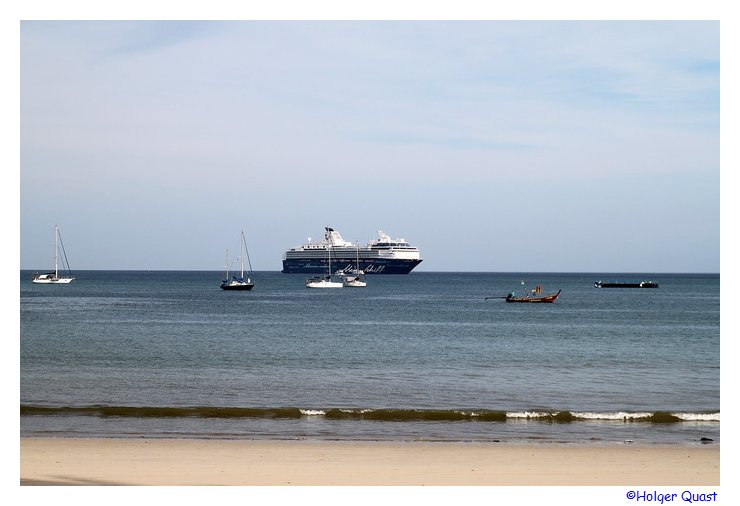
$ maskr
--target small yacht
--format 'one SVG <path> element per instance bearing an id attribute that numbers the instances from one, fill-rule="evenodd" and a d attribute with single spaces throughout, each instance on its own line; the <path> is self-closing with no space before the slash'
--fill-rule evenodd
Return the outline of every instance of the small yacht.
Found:
<path id="1" fill-rule="evenodd" d="M 44 284 L 69 284 L 75 279 L 71 274 L 69 266 L 58 226 L 55 226 L 55 244 L 54 267 L 54 272 L 40 273 L 34 273 L 32 281 L 33 283 Z M 62 254 L 61 258 L 63 266 L 66 265 L 67 275 L 59 276 L 60 246 Z"/>
<path id="2" fill-rule="evenodd" d="M 317 277 L 306 279 L 306 288 L 341 288 L 345 285 L 341 282 L 332 281 L 331 276 Z"/>
<path id="3" fill-rule="evenodd" d="M 331 271 L 331 248 L 327 248 L 327 274 L 324 276 L 315 276 L 306 280 L 306 288 L 341 288 L 344 286 L 342 282 L 333 281 Z"/>
<path id="4" fill-rule="evenodd" d="M 359 265 L 359 244 L 357 250 L 356 264 L 355 269 L 345 273 L 343 277 L 343 285 L 346 287 L 366 287 L 367 283 L 364 277 L 364 271 L 360 270 Z"/>
<path id="5" fill-rule="evenodd" d="M 241 276 L 233 276 L 229 280 L 228 259 L 228 249 L 226 255 L 226 274 L 225 279 L 222 280 L 220 287 L 224 290 L 250 290 L 255 286 L 251 279 L 252 271 L 247 248 L 243 231 L 242 230 L 241 235 L 240 253 L 241 271 Z M 244 252 L 246 251 L 249 267 L 248 275 L 246 279 L 244 277 Z"/>

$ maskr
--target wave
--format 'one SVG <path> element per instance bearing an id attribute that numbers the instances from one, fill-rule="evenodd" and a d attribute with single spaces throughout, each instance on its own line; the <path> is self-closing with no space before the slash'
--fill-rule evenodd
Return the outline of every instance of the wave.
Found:
<path id="1" fill-rule="evenodd" d="M 642 412 L 590 412 L 561 410 L 545 411 L 541 410 L 520 411 L 424 409 L 327 408 L 323 409 L 290 407 L 263 408 L 259 407 L 216 407 L 202 406 L 180 407 L 126 406 L 93 405 L 89 406 L 42 406 L 21 404 L 20 416 L 78 416 L 140 418 L 211 418 L 230 419 L 249 418 L 296 419 L 312 417 L 340 420 L 358 420 L 399 422 L 406 421 L 450 421 L 488 422 L 527 421 L 562 423 L 597 421 L 666 423 L 697 422 L 720 422 L 720 411 L 696 412 L 646 411 Z"/>

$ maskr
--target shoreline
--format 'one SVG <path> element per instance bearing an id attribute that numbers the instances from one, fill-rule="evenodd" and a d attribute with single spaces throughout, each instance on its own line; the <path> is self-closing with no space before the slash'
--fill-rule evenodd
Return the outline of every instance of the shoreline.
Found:
<path id="1" fill-rule="evenodd" d="M 438 486 L 502 485 L 507 486 L 591 486 L 595 485 L 718 486 L 720 482 L 720 445 L 689 446 L 595 443 L 553 444 L 549 443 L 415 442 L 368 441 L 182 439 L 58 438 L 20 437 L 20 485 L 155 485 L 178 486 L 192 485 L 329 486 Z"/>

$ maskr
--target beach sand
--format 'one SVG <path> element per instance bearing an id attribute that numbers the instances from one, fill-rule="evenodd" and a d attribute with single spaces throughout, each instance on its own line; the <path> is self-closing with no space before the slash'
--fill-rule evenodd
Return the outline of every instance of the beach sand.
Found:
<path id="1" fill-rule="evenodd" d="M 597 485 L 715 486 L 720 484 L 720 451 L 718 445 L 696 446 L 654 446 L 619 444 L 554 445 L 542 444 L 386 442 L 264 441 L 228 440 L 104 439 L 20 438 L 20 485 L 27 485 L 437 485 L 507 485 L 511 486 L 552 485 L 584 486 Z"/>

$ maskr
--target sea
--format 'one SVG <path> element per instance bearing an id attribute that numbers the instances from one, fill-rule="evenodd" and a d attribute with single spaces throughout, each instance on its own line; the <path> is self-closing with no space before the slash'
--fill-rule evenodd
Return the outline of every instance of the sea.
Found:
<path id="1" fill-rule="evenodd" d="M 611 444 L 719 445 L 720 437 L 720 274 L 580 273 L 511 273 L 413 272 L 408 275 L 367 276 L 367 288 L 306 289 L 305 276 L 256 271 L 253 291 L 232 292 L 219 289 L 222 273 L 202 271 L 79 271 L 70 285 L 33 285 L 31 271 L 20 271 L 20 436 L 25 437 L 175 438 L 305 440 Z M 512 304 L 500 298 L 510 292 L 529 293 L 539 285 L 543 295 L 562 290 L 553 304 Z M 656 281 L 659 288 L 594 288 L 598 280 Z"/>

